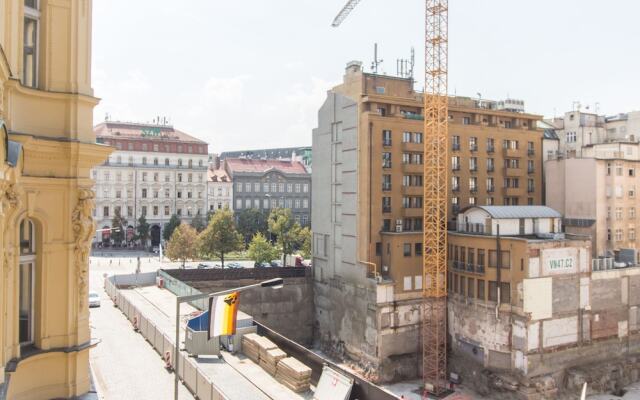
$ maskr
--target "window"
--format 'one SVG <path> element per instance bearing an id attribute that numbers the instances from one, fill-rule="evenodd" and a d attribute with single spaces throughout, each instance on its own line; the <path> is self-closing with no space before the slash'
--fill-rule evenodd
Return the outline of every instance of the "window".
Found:
<path id="1" fill-rule="evenodd" d="M 460 157 L 458 156 L 452 156 L 451 159 L 452 166 L 452 170 L 455 171 L 460 170 Z"/>
<path id="2" fill-rule="evenodd" d="M 477 252 L 477 265 L 476 272 L 480 273 L 484 273 L 485 263 L 485 250 L 483 249 L 478 249 Z"/>
<path id="3" fill-rule="evenodd" d="M 636 228 L 629 228 L 628 233 L 628 237 L 630 241 L 634 241 L 636 240 L 635 229 Z"/>
<path id="4" fill-rule="evenodd" d="M 423 134 L 420 132 L 417 132 L 413 133 L 413 142 L 417 144 L 421 144 L 423 141 Z"/>
<path id="5" fill-rule="evenodd" d="M 469 179 L 469 190 L 472 192 L 476 192 L 477 190 L 477 177 L 472 177 L 470 178 Z"/>
<path id="6" fill-rule="evenodd" d="M 304 184 L 303 185 L 303 192 L 306 193 L 307 193 L 309 189 L 309 185 L 306 183 Z"/>
<path id="7" fill-rule="evenodd" d="M 269 193 L 269 183 L 263 183 L 263 192 L 267 193 L 268 191 Z"/>
<path id="8" fill-rule="evenodd" d="M 471 157 L 469 160 L 469 167 L 470 171 L 477 171 L 477 157 Z"/>
<path id="9" fill-rule="evenodd" d="M 275 192 L 273 193 L 277 192 L 277 183 L 271 183 L 271 192 Z"/>
<path id="10" fill-rule="evenodd" d="M 147 172 L 142 172 L 141 180 L 144 182 L 148 181 L 147 180 Z"/>
<path id="11" fill-rule="evenodd" d="M 19 322 L 18 327 L 20 344 L 28 344 L 33 343 L 34 339 L 35 278 L 36 252 L 35 233 L 34 224 L 29 220 L 26 219 L 21 222 L 19 229 L 20 240 L 19 241 L 20 250 L 19 263 Z"/>
<path id="12" fill-rule="evenodd" d="M 479 279 L 477 282 L 477 298 L 481 300 L 485 300 L 485 281 Z"/>
<path id="13" fill-rule="evenodd" d="M 153 180 L 154 182 L 158 182 L 159 180 L 159 175 L 158 173 L 154 173 L 153 176 Z"/>
<path id="14" fill-rule="evenodd" d="M 384 176 L 383 174 L 382 189 L 384 191 L 390 191 L 391 189 L 391 175 L 387 174 L 385 174 Z"/>
<path id="15" fill-rule="evenodd" d="M 621 228 L 617 228 L 615 231 L 615 241 L 622 241 L 624 236 L 623 231 Z"/>
<path id="16" fill-rule="evenodd" d="M 505 269 L 509 269 L 510 267 L 510 251 L 501 251 L 501 268 Z M 489 250 L 489 266 L 493 268 L 497 268 L 497 263 L 496 250 Z"/>
<path id="17" fill-rule="evenodd" d="M 116 190 L 116 195 L 114 196 L 118 199 L 122 198 L 121 197 L 121 192 L 120 190 Z"/>
<path id="18" fill-rule="evenodd" d="M 478 147 L 478 142 L 477 137 L 470 137 L 469 140 L 469 150 L 472 151 L 477 151 Z"/>
<path id="19" fill-rule="evenodd" d="M 158 216 L 159 212 L 159 207 L 157 206 L 153 206 L 153 214 L 154 216 Z"/>
<path id="20" fill-rule="evenodd" d="M 490 281 L 489 283 L 489 287 L 488 300 L 496 302 L 497 300 L 497 283 L 494 281 Z"/>
<path id="21" fill-rule="evenodd" d="M 495 189 L 494 182 L 494 178 L 490 177 L 486 179 L 486 188 L 487 192 L 493 192 Z"/>
<path id="22" fill-rule="evenodd" d="M 422 254 L 422 248 L 423 244 L 421 243 L 415 243 L 414 246 L 414 252 L 416 256 L 421 256 Z"/>
<path id="23" fill-rule="evenodd" d="M 623 170 L 621 166 L 616 166 L 616 176 L 622 176 L 622 170 Z"/>
<path id="24" fill-rule="evenodd" d="M 148 189 L 144 188 L 142 190 L 142 198 L 147 198 L 147 190 Z"/>
<path id="25" fill-rule="evenodd" d="M 404 257 L 410 257 L 411 255 L 411 243 L 404 243 L 403 248 L 403 253 Z"/>
<path id="26" fill-rule="evenodd" d="M 462 120 L 462 124 L 465 125 L 470 125 L 471 121 L 470 117 L 463 117 Z"/>
<path id="27" fill-rule="evenodd" d="M 127 216 L 129 217 L 133 216 L 133 207 L 131 206 L 127 206 Z"/>
<path id="28" fill-rule="evenodd" d="M 631 219 L 635 219 L 636 215 L 635 207 L 630 207 L 629 210 L 629 218 Z"/>
<path id="29" fill-rule="evenodd" d="M 145 165 L 147 164 L 147 159 L 148 158 L 144 157 L 142 159 L 142 164 Z"/>
<path id="30" fill-rule="evenodd" d="M 183 164 L 182 159 L 178 159 L 178 165 L 180 168 Z M 179 147 L 179 151 L 180 151 L 180 147 L 182 146 L 177 146 Z"/>
<path id="31" fill-rule="evenodd" d="M 164 193 L 164 197 L 167 198 L 171 197 L 170 196 L 170 189 L 165 189 Z"/>
<path id="32" fill-rule="evenodd" d="M 634 168 L 630 168 L 628 171 L 628 176 L 632 177 L 635 176 L 635 170 Z"/>
<path id="33" fill-rule="evenodd" d="M 254 183 L 254 192 L 258 193 L 259 191 L 260 193 L 260 183 Z"/>
<path id="34" fill-rule="evenodd" d="M 382 155 L 382 167 L 385 168 L 391 168 L 392 164 L 391 163 L 391 153 L 389 152 L 383 152 Z"/>
<path id="35" fill-rule="evenodd" d="M 631 185 L 629 188 L 628 193 L 629 198 L 635 198 L 635 185 Z"/>
<path id="36" fill-rule="evenodd" d="M 392 132 L 389 130 L 383 130 L 382 133 L 382 138 L 383 146 L 391 146 L 392 144 Z"/>
<path id="37" fill-rule="evenodd" d="M 534 152 L 535 147 L 534 142 L 528 142 L 527 145 L 527 152 L 529 156 L 531 156 L 535 154 L 535 150 Z"/>
<path id="38" fill-rule="evenodd" d="M 147 206 L 143 206 L 141 207 L 142 213 L 143 214 L 141 215 L 146 216 L 147 212 Z"/>
<path id="39" fill-rule="evenodd" d="M 385 213 L 390 213 L 391 211 L 391 197 L 383 197 L 382 200 L 382 212 Z"/>
<path id="40" fill-rule="evenodd" d="M 409 164 L 411 161 L 410 154 L 408 153 L 403 153 L 402 158 L 402 163 L 405 164 Z"/>
<path id="41" fill-rule="evenodd" d="M 177 198 L 182 198 L 182 193 L 183 192 L 179 191 L 177 193 Z"/>
<path id="42" fill-rule="evenodd" d="M 242 207 L 242 199 L 236 199 L 236 209 L 241 209 Z"/>
<path id="43" fill-rule="evenodd" d="M 293 184 L 289 183 L 287 185 L 287 192 L 290 193 L 292 192 L 293 188 Z"/>
<path id="44" fill-rule="evenodd" d="M 618 220 L 622 220 L 623 211 L 622 207 L 616 207 L 615 214 L 615 219 Z"/>
<path id="45" fill-rule="evenodd" d="M 242 192 L 243 190 L 243 184 L 240 182 L 239 181 L 236 185 L 236 189 L 238 192 Z M 180 174 L 179 175 L 180 177 Z"/>
<path id="46" fill-rule="evenodd" d="M 527 172 L 530 174 L 535 172 L 534 165 L 534 160 L 528 160 L 527 163 Z"/>
<path id="47" fill-rule="evenodd" d="M 251 192 L 252 185 L 250 184 L 252 183 L 246 182 L 245 185 L 245 191 L 247 192 Z M 191 175 L 190 173 L 189 175 Z"/>
<path id="48" fill-rule="evenodd" d="M 460 190 L 460 177 L 456 176 L 453 176 L 452 179 L 452 191 L 456 191 Z"/>
<path id="49" fill-rule="evenodd" d="M 403 132 L 403 143 L 410 143 L 411 141 L 411 132 L 405 132 L 407 131 Z"/>
<path id="50" fill-rule="evenodd" d="M 459 150 L 460 150 L 460 136 L 459 136 L 455 135 L 457 136 L 452 136 L 452 150 L 456 151 Z"/>
<path id="51" fill-rule="evenodd" d="M 156 165 L 157 167 L 158 163 L 158 158 L 154 158 L 153 162 L 155 166 Z M 157 148 L 157 145 L 153 145 L 156 146 Z"/>
<path id="52" fill-rule="evenodd" d="M 164 160 L 165 166 L 169 166 L 170 164 L 170 162 L 168 158 L 165 158 L 165 162 Z"/>
<path id="53" fill-rule="evenodd" d="M 303 200 L 303 208 L 306 208 L 304 209 L 308 208 L 308 199 L 306 198 L 304 199 Z"/>
<path id="54" fill-rule="evenodd" d="M 168 206 L 164 206 L 164 215 L 167 216 L 170 214 L 170 207 Z"/>
<path id="55" fill-rule="evenodd" d="M 486 142 L 487 148 L 487 152 L 490 153 L 494 152 L 495 150 L 495 142 L 493 138 L 487 138 L 487 144 Z"/>
<path id="56" fill-rule="evenodd" d="M 38 7 L 38 0 L 25 0 L 24 16 L 23 61 L 23 70 L 22 83 L 26 86 L 35 88 L 38 84 L 38 67 L 39 23 L 40 13 Z"/>
<path id="57" fill-rule="evenodd" d="M 576 133 L 577 132 L 567 132 L 566 135 L 566 142 L 569 143 L 575 143 L 577 138 Z"/>
<path id="58" fill-rule="evenodd" d="M 279 183 L 278 186 L 278 190 L 280 193 L 284 193 L 285 185 L 284 183 Z"/>

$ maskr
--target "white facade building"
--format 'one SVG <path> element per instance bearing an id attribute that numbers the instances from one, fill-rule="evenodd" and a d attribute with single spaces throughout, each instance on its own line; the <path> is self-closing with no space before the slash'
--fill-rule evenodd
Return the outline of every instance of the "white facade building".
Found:
<path id="1" fill-rule="evenodd" d="M 127 222 L 127 240 L 134 234 L 139 217 L 144 215 L 151 227 L 151 244 L 155 246 L 159 243 L 163 226 L 167 223 L 173 214 L 188 222 L 197 214 L 205 215 L 208 209 L 207 200 L 208 144 L 166 125 L 155 125 L 106 121 L 96 126 L 95 130 L 98 142 L 117 148 L 105 163 L 93 169 L 92 176 L 96 182 L 95 190 L 96 196 L 95 220 L 99 231 L 95 238 L 96 242 L 108 242 L 113 217 L 118 212 Z"/>
<path id="2" fill-rule="evenodd" d="M 232 209 L 233 207 L 233 184 L 231 179 L 224 169 L 208 169 L 207 192 L 207 196 L 208 212 L 214 212 L 225 208 Z"/>

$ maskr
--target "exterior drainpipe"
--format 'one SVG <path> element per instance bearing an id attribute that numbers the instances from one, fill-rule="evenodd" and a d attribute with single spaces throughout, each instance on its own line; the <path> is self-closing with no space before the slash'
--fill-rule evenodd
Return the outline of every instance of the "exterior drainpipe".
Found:
<path id="1" fill-rule="evenodd" d="M 495 310 L 496 318 L 499 322 L 500 318 L 499 315 L 499 309 L 501 302 L 501 269 L 502 265 L 501 254 L 500 229 L 499 223 L 496 227 L 497 232 L 496 237 L 496 255 L 497 259 L 496 261 L 497 271 L 496 275 L 497 283 L 496 282 L 497 288 L 497 304 Z"/>

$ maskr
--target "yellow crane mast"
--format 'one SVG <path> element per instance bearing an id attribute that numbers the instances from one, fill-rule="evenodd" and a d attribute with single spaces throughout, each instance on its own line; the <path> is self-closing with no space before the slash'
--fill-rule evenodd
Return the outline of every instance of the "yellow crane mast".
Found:
<path id="1" fill-rule="evenodd" d="M 447 222 L 448 190 L 447 185 L 448 121 L 448 0 L 425 0 L 425 73 L 424 98 L 424 149 L 423 270 L 423 307 L 422 330 L 424 398 L 430 393 L 438 395 L 445 391 L 447 380 L 447 264 L 446 256 L 447 246 Z M 333 21 L 332 26 L 338 27 L 361 0 L 349 0 Z"/>

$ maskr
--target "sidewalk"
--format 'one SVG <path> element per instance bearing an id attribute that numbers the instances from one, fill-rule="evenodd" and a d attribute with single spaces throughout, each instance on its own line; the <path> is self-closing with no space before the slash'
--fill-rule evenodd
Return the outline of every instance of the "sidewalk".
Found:
<path id="1" fill-rule="evenodd" d="M 194 371 L 187 371 L 189 376 L 195 375 L 197 371 L 201 371 L 215 387 L 229 399 L 234 400 L 243 400 L 247 399 L 264 400 L 270 399 L 279 400 L 303 400 L 312 398 L 312 393 L 298 394 L 293 392 L 278 382 L 269 374 L 242 354 L 232 354 L 223 351 L 221 359 L 214 356 L 208 357 L 188 358 L 189 362 L 181 363 L 181 367 L 193 363 Z M 127 290 L 120 290 L 121 295 L 147 319 L 152 322 L 161 334 L 170 338 L 172 342 L 175 334 L 175 296 L 169 291 L 152 286 L 148 286 Z M 184 317 L 196 309 L 184 303 L 181 307 L 181 326 L 185 324 Z M 181 329 L 181 343 L 184 337 L 184 329 Z M 197 380 L 193 377 L 189 381 L 195 382 Z"/>

